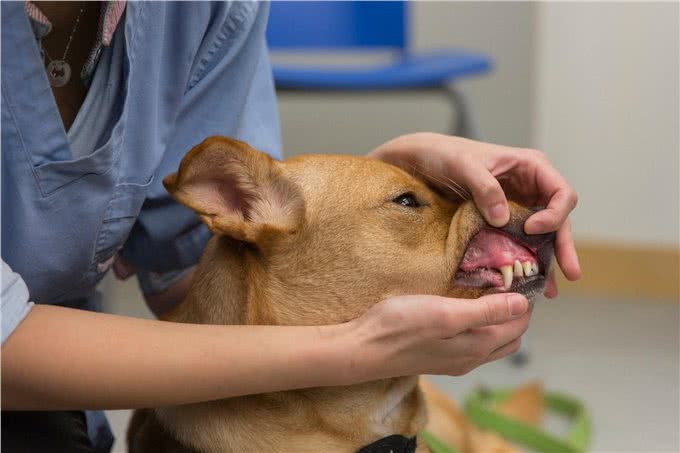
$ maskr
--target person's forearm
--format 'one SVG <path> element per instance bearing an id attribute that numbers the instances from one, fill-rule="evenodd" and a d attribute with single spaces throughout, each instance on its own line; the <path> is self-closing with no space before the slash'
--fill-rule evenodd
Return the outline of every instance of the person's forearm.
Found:
<path id="1" fill-rule="evenodd" d="M 174 405 L 241 395 L 307 387 L 343 384 L 346 378 L 344 350 L 340 342 L 342 327 L 298 327 L 197 325 L 144 320 L 43 305 L 35 307 L 2 347 L 2 409 L 30 410 L 139 408 Z"/>

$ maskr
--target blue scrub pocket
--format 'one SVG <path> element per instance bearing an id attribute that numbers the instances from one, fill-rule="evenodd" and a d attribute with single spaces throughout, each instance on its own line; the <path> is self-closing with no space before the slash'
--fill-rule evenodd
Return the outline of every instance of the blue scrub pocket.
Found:
<path id="1" fill-rule="evenodd" d="M 102 175 L 106 173 L 111 169 L 117 154 L 116 150 L 120 151 L 120 146 L 111 140 L 91 154 L 72 160 L 49 162 L 34 168 L 34 172 L 37 178 L 42 194 L 48 196 L 62 187 L 83 177 L 90 175 Z"/>
<path id="2" fill-rule="evenodd" d="M 121 183 L 115 187 L 113 196 L 105 212 L 102 224 L 96 240 L 95 252 L 91 270 L 96 276 L 97 281 L 106 273 L 113 263 L 116 254 L 125 242 L 138 216 L 145 199 L 147 191 L 155 178 L 151 177 L 148 181 L 142 184 L 130 183 Z"/>

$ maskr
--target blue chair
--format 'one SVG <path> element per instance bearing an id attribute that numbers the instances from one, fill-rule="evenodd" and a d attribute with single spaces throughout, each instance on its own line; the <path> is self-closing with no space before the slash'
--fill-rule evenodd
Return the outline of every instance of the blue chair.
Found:
<path id="1" fill-rule="evenodd" d="M 482 54 L 459 50 L 443 50 L 414 53 L 409 51 L 407 35 L 408 3 L 399 1 L 272 1 L 267 36 L 269 48 L 273 51 L 379 50 L 386 49 L 395 51 L 395 58 L 387 64 L 378 64 L 369 66 L 325 65 L 273 65 L 274 80 L 278 91 L 330 92 L 367 91 L 375 92 L 421 90 L 440 93 L 448 98 L 457 115 L 451 131 L 455 135 L 475 138 L 475 134 L 466 101 L 459 91 L 454 88 L 453 83 L 461 78 L 483 74 L 489 71 L 492 65 L 490 59 Z"/>

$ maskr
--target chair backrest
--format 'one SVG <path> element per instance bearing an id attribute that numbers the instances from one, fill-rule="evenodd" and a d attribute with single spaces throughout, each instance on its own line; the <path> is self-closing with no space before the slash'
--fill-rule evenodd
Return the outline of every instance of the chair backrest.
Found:
<path id="1" fill-rule="evenodd" d="M 404 49 L 407 43 L 407 6 L 405 1 L 272 1 L 267 32 L 269 48 L 282 50 L 286 49 L 355 48 L 389 48 Z"/>

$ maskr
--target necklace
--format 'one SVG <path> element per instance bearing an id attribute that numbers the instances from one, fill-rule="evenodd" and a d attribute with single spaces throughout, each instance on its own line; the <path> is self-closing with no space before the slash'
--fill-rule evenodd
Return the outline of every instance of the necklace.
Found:
<path id="1" fill-rule="evenodd" d="M 57 60 L 51 58 L 47 51 L 43 48 L 45 54 L 49 60 L 46 71 L 50 85 L 54 87 L 61 87 L 68 83 L 72 73 L 70 65 L 65 61 L 72 41 L 78 26 L 80 19 L 85 8 L 81 8 L 76 19 L 75 23 L 66 45 L 62 58 Z"/>

